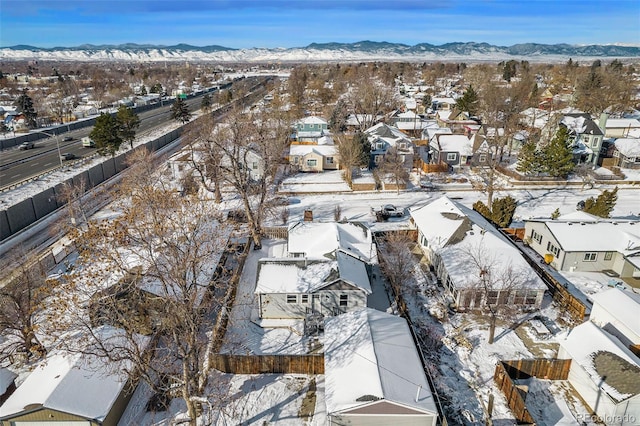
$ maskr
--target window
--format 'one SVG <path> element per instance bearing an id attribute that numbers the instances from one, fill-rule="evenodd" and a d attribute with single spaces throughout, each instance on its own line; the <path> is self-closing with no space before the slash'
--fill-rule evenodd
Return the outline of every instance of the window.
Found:
<path id="1" fill-rule="evenodd" d="M 299 165 L 299 158 L 298 156 L 294 156 L 293 159 L 293 163 L 297 165 L 298 163 Z"/>
<path id="2" fill-rule="evenodd" d="M 583 261 L 588 262 L 592 262 L 597 260 L 597 253 L 593 252 L 589 252 L 585 253 Z"/>
<path id="3" fill-rule="evenodd" d="M 252 165 L 252 169 L 254 170 L 258 169 L 258 162 L 253 162 Z"/>
<path id="4" fill-rule="evenodd" d="M 535 305 L 537 300 L 537 292 L 533 291 L 529 291 L 527 294 L 527 296 L 525 302 L 526 305 Z"/>
<path id="5" fill-rule="evenodd" d="M 374 156 L 374 162 L 375 164 L 379 164 L 382 161 L 383 157 L 382 155 L 378 155 Z"/>
<path id="6" fill-rule="evenodd" d="M 457 154 L 455 153 L 447 153 L 447 161 L 455 161 L 457 157 Z"/>
<path id="7" fill-rule="evenodd" d="M 407 147 L 406 143 L 398 143 L 398 149 L 406 149 Z"/>
<path id="8" fill-rule="evenodd" d="M 307 166 L 310 167 L 316 167 L 317 165 L 317 160 L 315 159 L 308 159 L 307 162 Z"/>
<path id="9" fill-rule="evenodd" d="M 520 305 L 524 304 L 526 296 L 527 296 L 527 291 L 525 290 L 518 290 L 515 292 L 513 304 Z"/>
<path id="10" fill-rule="evenodd" d="M 326 157 L 326 163 L 329 164 L 333 164 L 334 161 L 333 157 Z"/>
<path id="11" fill-rule="evenodd" d="M 542 235 L 538 233 L 534 230 L 532 230 L 531 234 L 531 238 L 534 240 L 538 242 L 538 244 L 542 244 Z"/>
<path id="12" fill-rule="evenodd" d="M 290 304 L 297 303 L 297 295 L 287 295 L 286 298 L 286 303 Z"/>
<path id="13" fill-rule="evenodd" d="M 550 242 L 548 242 L 547 246 L 547 250 L 555 256 L 558 257 L 560 252 L 559 248 Z"/>
<path id="14" fill-rule="evenodd" d="M 339 306 L 348 306 L 348 295 L 346 294 L 341 294 L 339 298 Z"/>
<path id="15" fill-rule="evenodd" d="M 605 252 L 604 259 L 605 261 L 609 261 L 612 260 L 613 254 L 613 252 Z"/>
<path id="16" fill-rule="evenodd" d="M 302 294 L 301 297 L 301 303 L 304 304 L 308 304 L 309 302 L 309 295 L 307 294 Z"/>
<path id="17" fill-rule="evenodd" d="M 488 305 L 492 306 L 497 304 L 499 292 L 497 291 L 492 290 L 488 292 L 487 303 Z"/>
<path id="18" fill-rule="evenodd" d="M 487 157 L 486 154 L 480 154 L 479 157 L 479 162 L 481 163 L 485 163 L 487 161 Z"/>
<path id="19" fill-rule="evenodd" d="M 399 156 L 400 161 L 404 163 L 406 160 L 406 156 L 403 154 Z"/>
<path id="20" fill-rule="evenodd" d="M 383 143 L 379 142 L 377 144 L 376 142 L 375 149 L 378 150 L 382 150 L 383 148 Z"/>

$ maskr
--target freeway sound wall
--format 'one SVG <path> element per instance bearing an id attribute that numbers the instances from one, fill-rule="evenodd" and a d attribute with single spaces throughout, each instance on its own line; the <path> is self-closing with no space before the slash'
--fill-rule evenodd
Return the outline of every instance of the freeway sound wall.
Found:
<path id="1" fill-rule="evenodd" d="M 76 185 L 84 185 L 87 190 L 96 186 L 126 169 L 126 157 L 133 151 L 129 151 L 115 157 L 106 159 L 100 163 L 51 188 L 47 189 L 8 208 L 0 211 L 0 241 L 4 240 L 18 232 L 61 207 L 65 205 L 64 196 L 65 183 Z M 177 139 L 182 132 L 182 127 L 169 133 L 135 148 L 140 149 L 145 148 L 151 151 L 156 151 Z"/>

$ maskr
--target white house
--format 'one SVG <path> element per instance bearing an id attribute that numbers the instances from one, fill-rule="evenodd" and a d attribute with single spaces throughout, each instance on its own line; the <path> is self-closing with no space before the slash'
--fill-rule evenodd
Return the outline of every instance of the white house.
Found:
<path id="1" fill-rule="evenodd" d="M 636 426 L 640 417 L 640 366 L 639 359 L 613 336 L 604 331 L 591 321 L 587 321 L 571 330 L 567 337 L 559 340 L 560 346 L 558 353 L 558 359 L 572 359 L 568 380 L 595 414 L 607 425 L 624 426 Z"/>
<path id="2" fill-rule="evenodd" d="M 359 258 L 368 264 L 377 263 L 377 250 L 370 230 L 366 225 L 356 222 L 339 223 L 335 222 L 301 222 L 290 224 L 288 231 L 287 253 L 289 257 L 305 257 L 313 259 L 318 258 L 333 258 L 336 250 L 341 249 Z"/>
<path id="3" fill-rule="evenodd" d="M 126 370 L 132 366 L 125 362 L 114 365 L 108 365 L 105 359 L 87 355 L 77 354 L 73 355 L 60 352 L 56 352 L 48 355 L 46 361 L 37 366 L 0 408 L 0 422 L 4 425 L 40 425 L 44 426 L 59 425 L 116 426 L 136 386 L 127 380 Z M 110 327 L 103 327 L 96 332 L 113 336 L 114 340 L 106 340 L 115 347 L 122 344 L 118 330 Z M 140 336 L 141 348 L 148 344 L 149 338 Z"/>
<path id="4" fill-rule="evenodd" d="M 606 219 L 594 216 L 584 212 L 575 212 L 555 219 L 547 218 L 536 218 L 525 220 L 525 242 L 540 255 L 551 260 L 550 265 L 560 271 L 577 271 L 594 272 L 611 271 L 621 277 L 629 277 L 640 278 L 640 221 L 625 219 Z"/>
<path id="5" fill-rule="evenodd" d="M 634 293 L 630 291 L 624 291 L 616 288 L 612 288 L 590 296 L 593 303 L 590 315 L 590 320 L 604 330 L 616 337 L 627 347 L 633 352 L 640 357 L 640 294 Z"/>
<path id="6" fill-rule="evenodd" d="M 329 425 L 424 425 L 435 426 L 438 418 L 437 409 L 419 356 L 406 321 L 402 318 L 369 308 L 355 310 L 343 315 L 327 319 L 325 323 L 324 341 L 325 355 L 325 399 Z"/>
<path id="7" fill-rule="evenodd" d="M 304 172 L 320 172 L 324 170 L 337 170 L 339 167 L 339 154 L 336 146 L 332 144 L 307 145 L 291 144 L 289 154 L 289 163 L 293 166 Z"/>
<path id="8" fill-rule="evenodd" d="M 323 316 L 333 316 L 367 306 L 367 296 L 372 293 L 366 264 L 361 260 L 342 250 L 334 252 L 336 260 L 297 258 L 261 259 L 258 266 L 257 279 L 255 293 L 258 299 L 260 319 L 304 319 L 310 314 L 319 314 Z"/>
<path id="9" fill-rule="evenodd" d="M 640 138 L 618 138 L 613 143 L 613 151 L 612 155 L 615 160 L 614 165 L 624 168 L 640 169 Z"/>
<path id="10" fill-rule="evenodd" d="M 546 286 L 509 239 L 508 239 L 478 213 L 444 196 L 443 196 L 424 206 L 410 209 L 411 218 L 418 231 L 418 242 L 441 283 L 449 293 L 458 310 L 483 309 L 490 305 L 515 305 L 525 309 L 536 309 L 540 307 Z"/>

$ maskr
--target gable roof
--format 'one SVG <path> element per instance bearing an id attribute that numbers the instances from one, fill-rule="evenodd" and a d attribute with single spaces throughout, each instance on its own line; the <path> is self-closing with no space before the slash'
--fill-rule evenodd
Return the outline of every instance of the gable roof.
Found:
<path id="1" fill-rule="evenodd" d="M 87 355 L 57 352 L 49 355 L 46 361 L 36 367 L 33 371 L 0 408 L 0 418 L 4 419 L 16 416 L 25 411 L 28 406 L 38 404 L 45 408 L 103 422 L 109 413 L 115 401 L 122 391 L 127 381 L 123 371 L 131 367 L 130 363 L 122 362 L 108 367 L 105 359 Z M 103 326 L 95 331 L 109 338 L 107 345 L 122 345 L 121 330 L 108 326 Z M 149 337 L 140 336 L 141 347 L 148 345 Z"/>
<path id="2" fill-rule="evenodd" d="M 473 146 L 475 138 L 473 136 L 470 140 L 467 136 L 459 134 L 454 134 L 438 133 L 430 142 L 430 146 L 441 152 L 456 152 L 462 155 L 469 156 L 473 154 Z"/>
<path id="3" fill-rule="evenodd" d="M 621 138 L 615 140 L 614 143 L 615 149 L 626 157 L 640 157 L 640 139 L 634 138 Z"/>
<path id="4" fill-rule="evenodd" d="M 365 224 L 349 222 L 345 223 L 329 222 L 305 222 L 301 221 L 289 225 L 288 236 L 288 253 L 304 253 L 307 258 L 330 258 L 332 253 L 341 248 L 369 263 L 377 263 L 376 249 L 371 232 Z"/>
<path id="5" fill-rule="evenodd" d="M 289 155 L 294 156 L 303 156 L 308 154 L 314 152 L 322 156 L 331 156 L 337 154 L 337 147 L 333 145 L 301 145 L 291 144 L 290 149 Z"/>
<path id="6" fill-rule="evenodd" d="M 369 308 L 357 310 L 326 320 L 324 337 L 325 357 L 325 397 L 328 415 L 333 415 L 367 407 L 376 412 L 376 405 L 382 401 L 417 414 L 428 414 L 437 415 L 436 407 L 416 348 L 406 321 L 402 318 Z M 377 407 L 378 413 L 388 413 L 388 407 Z"/>
<path id="7" fill-rule="evenodd" d="M 571 330 L 567 337 L 559 340 L 560 345 L 565 349 L 575 363 L 581 366 L 588 374 L 596 387 L 600 388 L 614 400 L 620 402 L 640 393 L 640 364 L 632 352 L 616 339 L 590 321 L 587 321 Z M 600 364 L 597 357 L 605 357 L 604 363 Z"/>
<path id="8" fill-rule="evenodd" d="M 589 114 L 585 113 L 569 113 L 564 115 L 560 122 L 562 124 L 573 134 L 580 135 L 580 134 L 601 135 L 605 135 L 598 126 L 591 118 Z"/>

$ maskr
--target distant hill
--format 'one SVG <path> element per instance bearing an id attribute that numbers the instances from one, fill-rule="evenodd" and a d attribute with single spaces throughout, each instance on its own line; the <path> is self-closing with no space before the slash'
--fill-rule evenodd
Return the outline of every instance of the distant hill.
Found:
<path id="1" fill-rule="evenodd" d="M 0 60 L 21 60 L 94 61 L 116 60 L 139 61 L 200 61 L 247 62 L 282 61 L 298 62 L 305 61 L 366 61 L 381 60 L 404 61 L 429 61 L 438 60 L 481 61 L 523 59 L 540 62 L 566 60 L 571 57 L 576 59 L 607 58 L 640 58 L 640 46 L 606 45 L 583 45 L 526 43 L 509 46 L 497 46 L 486 43 L 466 42 L 456 42 L 437 45 L 422 43 L 412 46 L 399 43 L 379 42 L 366 40 L 354 43 L 312 43 L 305 47 L 285 48 L 264 48 L 236 49 L 217 45 L 199 46 L 180 44 L 170 46 L 132 43 L 116 45 L 97 45 L 85 44 L 74 47 L 41 48 L 27 45 L 19 45 L 0 48 Z"/>

